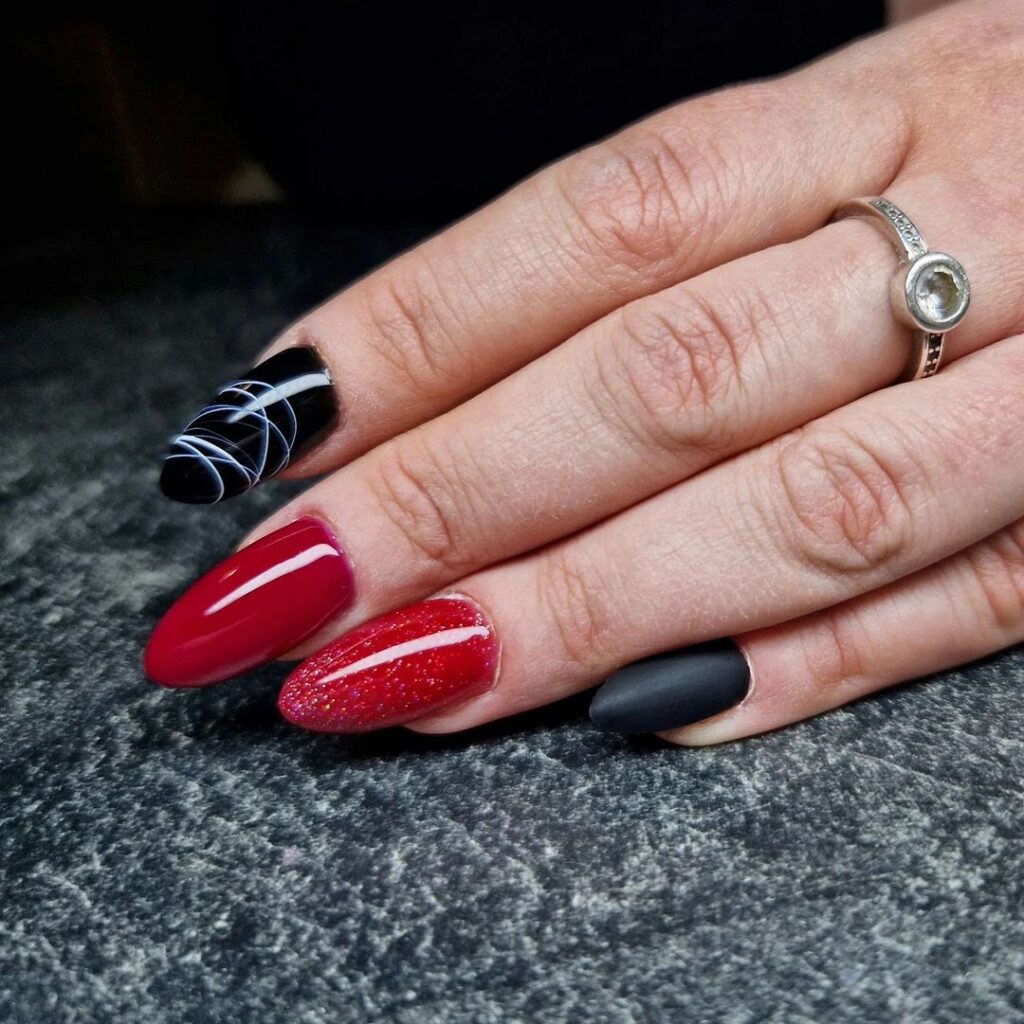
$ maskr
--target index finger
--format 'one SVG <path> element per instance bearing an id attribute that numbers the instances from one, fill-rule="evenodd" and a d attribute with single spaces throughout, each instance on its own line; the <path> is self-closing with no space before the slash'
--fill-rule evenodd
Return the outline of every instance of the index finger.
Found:
<path id="1" fill-rule="evenodd" d="M 248 372 L 242 391 L 219 397 L 214 412 L 195 419 L 167 464 L 162 485 L 170 496 L 193 501 L 214 500 L 244 491 L 302 459 L 297 475 L 320 473 L 450 408 L 510 373 L 615 308 L 740 255 L 804 235 L 850 195 L 882 192 L 905 156 L 906 136 L 898 109 L 857 90 L 865 64 L 857 48 L 789 77 L 707 95 L 666 110 L 531 177 L 485 208 L 388 264 L 312 311 L 283 333 L 267 353 L 308 346 L 303 372 L 320 357 L 332 382 L 334 402 L 324 400 L 323 375 L 306 424 L 300 409 L 296 431 L 288 396 L 297 385 L 280 378 L 281 361 Z"/>

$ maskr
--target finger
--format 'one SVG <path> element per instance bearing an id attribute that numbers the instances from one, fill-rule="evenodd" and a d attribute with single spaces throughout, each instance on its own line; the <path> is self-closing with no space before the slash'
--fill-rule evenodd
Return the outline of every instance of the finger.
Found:
<path id="1" fill-rule="evenodd" d="M 788 725 L 904 681 L 952 668 L 1024 641 L 1024 519 L 959 554 L 914 575 L 833 608 L 768 629 L 737 637 L 754 682 L 741 704 L 708 720 L 663 733 L 668 740 L 685 745 L 706 745 L 745 737 Z M 711 674 L 688 678 L 697 693 L 720 690 L 720 683 Z M 684 693 L 674 692 L 675 706 L 685 715 L 694 713 Z M 686 673 L 686 653 L 681 651 L 681 673 Z M 675 725 L 694 720 L 683 717 Z"/>
<path id="2" fill-rule="evenodd" d="M 332 475 L 259 527 L 256 538 L 306 514 L 326 519 L 344 543 L 360 578 L 360 597 L 345 621 L 362 620 L 436 590 L 467 574 L 575 532 L 724 459 L 782 433 L 894 380 L 907 356 L 911 340 L 890 309 L 889 285 L 896 263 L 890 244 L 876 226 L 850 219 L 801 240 L 742 258 L 611 315 L 473 400 L 378 449 Z M 902 183 L 890 190 L 895 200 L 927 219 L 936 239 L 958 238 L 957 252 L 970 269 L 976 301 L 965 324 L 951 335 L 947 346 L 952 360 L 1024 325 L 1017 289 L 1007 279 L 1017 238 L 1000 228 L 979 236 L 976 204 L 951 201 L 971 189 L 932 178 Z M 312 651 L 345 625 L 337 620 L 307 643 Z M 966 206 L 963 216 L 947 212 Z"/>
<path id="3" fill-rule="evenodd" d="M 887 307 L 894 257 L 881 231 L 860 221 L 843 221 L 802 240 L 736 260 L 606 318 L 469 403 L 379 448 L 329 477 L 261 525 L 239 552 L 193 586 L 161 621 L 147 649 L 147 673 L 166 685 L 198 685 L 219 681 L 273 657 L 313 652 L 348 625 L 433 592 L 466 574 L 576 531 L 749 446 L 777 435 L 894 378 L 910 341 Z M 958 237 L 978 296 L 967 322 L 948 342 L 953 358 L 1007 332 L 1019 313 L 1013 288 L 995 286 L 1012 262 L 992 231 L 985 244 L 969 226 L 985 219 L 952 220 L 948 184 L 931 180 L 905 183 L 889 191 L 909 209 L 925 211 L 939 238 Z"/>
<path id="4" fill-rule="evenodd" d="M 301 459 L 300 473 L 319 473 L 460 402 L 621 304 L 748 252 L 808 233 L 847 196 L 884 189 L 904 158 L 909 137 L 899 103 L 864 94 L 857 84 L 870 60 L 856 48 L 788 78 L 702 97 L 656 116 L 541 173 L 487 208 L 388 265 L 301 319 L 275 342 L 269 353 L 286 363 L 261 364 L 244 376 L 242 390 L 224 394 L 174 441 L 162 485 L 170 496 L 192 501 L 217 500 L 243 491 Z M 291 417 L 296 381 L 311 374 L 331 377 L 335 402 L 319 391 Z"/>
<path id="5" fill-rule="evenodd" d="M 1024 338 L 1018 337 L 968 356 L 932 380 L 907 384 L 870 395 L 785 438 L 720 465 L 557 546 L 463 580 L 458 587 L 488 609 L 503 647 L 500 679 L 492 691 L 443 718 L 416 725 L 428 731 L 449 731 L 537 706 L 592 685 L 622 665 L 658 651 L 767 627 L 836 605 L 934 564 L 1018 519 L 1024 509 L 1024 452 L 1019 444 L 1024 421 L 1017 385 L 1024 370 Z"/>

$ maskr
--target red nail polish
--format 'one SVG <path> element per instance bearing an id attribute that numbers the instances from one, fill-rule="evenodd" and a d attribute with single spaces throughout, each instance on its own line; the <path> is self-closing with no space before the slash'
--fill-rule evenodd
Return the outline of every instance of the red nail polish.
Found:
<path id="1" fill-rule="evenodd" d="M 346 555 L 324 524 L 315 518 L 302 518 L 260 539 L 229 557 L 195 583 L 169 610 L 154 630 L 145 652 L 145 672 L 156 682 L 173 687 L 194 687 L 222 681 L 286 653 L 351 604 L 355 595 L 353 573 Z"/>
<path id="2" fill-rule="evenodd" d="M 281 713 L 293 724 L 316 731 L 339 733 L 362 732 L 408 722 L 490 689 L 496 678 L 499 647 L 492 627 L 476 605 L 462 598 L 440 598 L 405 607 L 369 622 L 340 637 L 301 664 L 288 678 L 278 700 Z"/>

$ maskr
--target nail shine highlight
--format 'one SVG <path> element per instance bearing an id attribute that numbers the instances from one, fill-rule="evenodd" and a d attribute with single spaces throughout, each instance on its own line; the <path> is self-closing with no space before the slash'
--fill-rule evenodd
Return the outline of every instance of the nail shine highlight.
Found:
<path id="1" fill-rule="evenodd" d="M 209 504 L 238 495 L 279 474 L 291 463 L 317 445 L 339 420 L 339 406 L 329 371 L 312 347 L 295 347 L 281 351 L 252 369 L 243 377 L 221 387 L 214 399 L 170 442 L 160 480 L 161 491 L 170 498 L 187 503 Z"/>
<path id="2" fill-rule="evenodd" d="M 438 598 L 403 608 L 367 623 L 339 638 L 301 664 L 286 681 L 278 702 L 284 718 L 301 727 L 316 731 L 340 733 L 362 732 L 409 722 L 486 691 L 495 684 L 500 649 L 492 627 L 476 604 L 461 598 Z"/>
<path id="3" fill-rule="evenodd" d="M 297 520 L 238 551 L 197 581 L 170 609 L 155 628 L 145 651 L 145 671 L 152 680 L 171 687 L 195 687 L 222 681 L 285 654 L 351 605 L 355 595 L 354 575 L 345 552 L 323 522 L 310 516 Z"/>

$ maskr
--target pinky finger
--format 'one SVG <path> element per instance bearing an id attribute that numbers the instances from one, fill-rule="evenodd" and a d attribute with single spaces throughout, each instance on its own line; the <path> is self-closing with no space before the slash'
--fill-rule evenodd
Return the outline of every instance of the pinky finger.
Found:
<path id="1" fill-rule="evenodd" d="M 612 729 L 648 718 L 662 737 L 680 745 L 700 746 L 740 739 L 798 722 L 898 683 L 960 665 L 1024 640 L 1024 519 L 968 549 L 910 577 L 818 613 L 734 638 L 747 665 L 745 669 L 736 654 L 722 656 L 723 645 L 687 648 L 663 659 L 656 671 L 643 672 L 630 665 L 604 684 L 591 707 L 596 723 Z M 699 707 L 705 693 L 730 688 L 747 692 L 739 705 L 695 723 L 688 707 Z M 716 673 L 732 674 L 731 681 L 708 678 Z M 675 722 L 657 720 L 658 714 L 678 716 Z M 673 693 L 673 676 L 681 688 Z"/>

